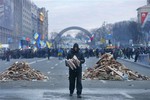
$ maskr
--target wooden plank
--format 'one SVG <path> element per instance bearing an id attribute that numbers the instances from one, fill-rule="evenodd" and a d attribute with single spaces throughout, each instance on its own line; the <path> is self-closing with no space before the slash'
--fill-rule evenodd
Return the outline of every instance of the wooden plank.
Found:
<path id="1" fill-rule="evenodd" d="M 139 76 L 131 71 L 127 71 L 128 73 L 133 75 L 137 77 Z"/>
<path id="2" fill-rule="evenodd" d="M 111 68 L 109 65 L 108 68 L 113 71 L 120 76 L 123 77 L 123 73 L 119 71 L 118 72 L 115 68 Z"/>

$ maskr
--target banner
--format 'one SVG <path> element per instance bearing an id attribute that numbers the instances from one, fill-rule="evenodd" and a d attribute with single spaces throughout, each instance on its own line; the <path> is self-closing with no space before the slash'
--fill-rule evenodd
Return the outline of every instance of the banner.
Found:
<path id="1" fill-rule="evenodd" d="M 105 39 L 112 39 L 113 37 L 113 35 L 111 34 L 105 34 Z"/>
<path id="2" fill-rule="evenodd" d="M 143 25 L 148 14 L 148 12 L 142 12 L 141 15 L 141 21 L 142 25 Z"/>

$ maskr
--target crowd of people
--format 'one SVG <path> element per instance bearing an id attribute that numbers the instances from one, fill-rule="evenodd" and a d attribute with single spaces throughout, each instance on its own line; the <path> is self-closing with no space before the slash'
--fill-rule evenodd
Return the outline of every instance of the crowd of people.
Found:
<path id="1" fill-rule="evenodd" d="M 28 58 L 32 58 L 36 57 L 43 58 L 48 57 L 48 59 L 51 57 L 58 57 L 60 59 L 66 58 L 67 54 L 68 53 L 70 49 L 68 48 L 59 48 L 51 49 L 47 48 L 43 48 L 41 49 L 36 49 L 38 50 L 30 49 L 19 49 L 11 50 L 9 49 L 5 51 L 3 55 L 2 60 L 5 60 L 5 58 L 8 62 L 10 59 L 10 58 L 15 59 Z M 81 49 L 81 50 L 86 58 L 92 57 L 96 57 L 99 58 L 99 56 L 105 54 L 105 53 L 109 53 L 113 54 L 113 55 L 116 60 L 119 56 L 119 58 L 130 59 L 134 59 L 135 63 L 137 61 L 140 54 L 149 54 L 150 56 L 150 47 L 138 47 L 134 48 L 132 47 L 129 47 L 125 48 L 104 48 L 88 49 L 90 48 Z"/>
<path id="2" fill-rule="evenodd" d="M 113 54 L 115 59 L 118 59 L 116 58 L 121 57 L 125 59 L 134 59 L 134 62 L 137 62 L 138 58 L 140 54 L 148 54 L 150 57 L 150 47 L 141 47 L 131 48 L 127 47 L 129 48 L 124 48 L 114 49 Z"/>
<path id="3" fill-rule="evenodd" d="M 98 56 L 102 55 L 106 53 L 109 53 L 113 54 L 114 59 L 120 58 L 129 59 L 134 59 L 134 62 L 137 62 L 138 58 L 140 54 L 147 54 L 149 57 L 150 59 L 150 47 L 127 47 L 125 48 L 110 48 L 96 49 L 89 49 L 89 51 L 86 47 L 84 54 L 86 58 L 87 56 L 87 58 L 93 56 L 100 57 Z"/>

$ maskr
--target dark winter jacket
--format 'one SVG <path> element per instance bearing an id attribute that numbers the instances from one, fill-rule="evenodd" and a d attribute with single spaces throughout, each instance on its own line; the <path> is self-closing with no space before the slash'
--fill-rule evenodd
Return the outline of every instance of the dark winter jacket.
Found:
<path id="1" fill-rule="evenodd" d="M 73 47 L 69 52 L 67 56 L 67 59 L 72 59 L 74 55 L 77 57 L 80 62 L 80 66 L 77 67 L 82 67 L 82 65 L 85 61 L 84 57 L 82 53 L 79 48 L 78 44 L 76 42 Z M 76 52 L 75 49 L 75 48 L 77 48 Z"/>
<path id="2" fill-rule="evenodd" d="M 81 63 L 80 66 L 80 68 L 85 61 L 83 54 L 79 49 L 76 53 L 74 50 L 75 49 L 71 49 L 68 54 L 67 57 L 67 59 L 72 59 L 74 55 L 79 59 Z"/>

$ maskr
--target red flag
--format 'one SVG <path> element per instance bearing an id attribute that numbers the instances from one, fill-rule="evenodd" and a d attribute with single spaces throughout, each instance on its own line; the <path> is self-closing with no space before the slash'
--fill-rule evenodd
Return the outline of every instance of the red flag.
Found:
<path id="1" fill-rule="evenodd" d="M 94 38 L 94 37 L 94 33 L 90 39 L 92 42 Z"/>
<path id="2" fill-rule="evenodd" d="M 142 12 L 141 15 L 141 23 L 143 24 L 148 14 L 148 12 Z"/>

